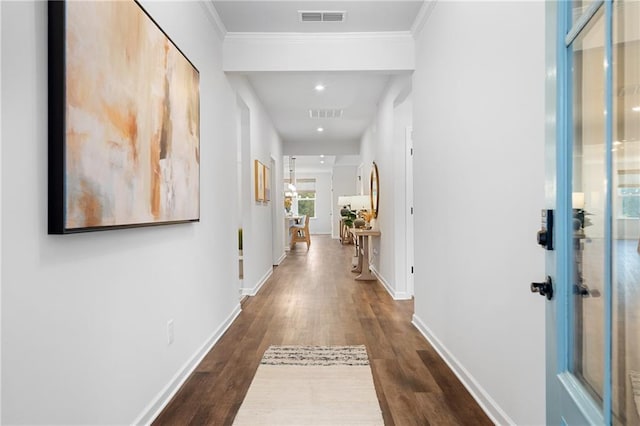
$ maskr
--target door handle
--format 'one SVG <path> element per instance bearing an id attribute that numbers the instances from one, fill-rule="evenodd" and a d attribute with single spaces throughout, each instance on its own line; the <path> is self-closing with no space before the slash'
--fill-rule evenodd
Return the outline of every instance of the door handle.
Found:
<path id="1" fill-rule="evenodd" d="M 547 276 L 546 281 L 541 283 L 536 283 L 538 282 L 531 283 L 530 289 L 532 293 L 538 293 L 542 296 L 546 296 L 547 300 L 551 300 L 553 296 L 553 291 L 552 280 L 550 276 Z"/>

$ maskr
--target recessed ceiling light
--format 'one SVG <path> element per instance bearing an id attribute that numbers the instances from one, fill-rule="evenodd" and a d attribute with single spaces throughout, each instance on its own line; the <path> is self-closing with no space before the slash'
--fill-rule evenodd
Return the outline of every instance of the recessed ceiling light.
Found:
<path id="1" fill-rule="evenodd" d="M 615 146 L 620 145 L 623 143 L 619 141 L 614 141 L 613 144 Z"/>
<path id="2" fill-rule="evenodd" d="M 632 107 L 632 111 L 636 112 L 640 112 L 640 105 L 638 106 Z"/>
<path id="3" fill-rule="evenodd" d="M 324 164 L 325 163 L 322 159 L 320 162 L 320 164 Z"/>
<path id="4" fill-rule="evenodd" d="M 324 158 L 325 156 L 324 155 L 320 155 L 320 158 Z"/>
<path id="5" fill-rule="evenodd" d="M 324 130 L 324 128 L 322 127 L 318 127 L 317 130 L 317 132 L 323 132 Z"/>
<path id="6" fill-rule="evenodd" d="M 323 91 L 325 90 L 325 86 L 321 84 L 317 84 L 315 87 L 315 90 L 319 92 Z"/>

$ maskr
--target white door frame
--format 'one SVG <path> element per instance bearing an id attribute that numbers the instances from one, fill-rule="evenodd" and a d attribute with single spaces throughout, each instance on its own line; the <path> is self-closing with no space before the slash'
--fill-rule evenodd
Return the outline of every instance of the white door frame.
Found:
<path id="1" fill-rule="evenodd" d="M 251 231 L 249 228 L 251 221 L 251 209 L 247 206 L 251 206 L 251 179 L 246 179 L 245 176 L 251 176 L 250 147 L 250 112 L 249 108 L 242 98 L 238 94 L 237 99 L 237 109 L 238 113 L 237 126 L 237 141 L 238 145 L 237 152 L 238 176 L 238 197 L 237 202 L 239 226 L 243 229 L 243 268 L 245 275 L 251 260 L 250 249 L 247 236 Z M 238 279 L 238 287 L 239 297 L 243 298 L 244 279 Z"/>
<path id="2" fill-rule="evenodd" d="M 406 266 L 407 276 L 406 285 L 407 297 L 414 297 L 414 210 L 413 165 L 413 130 L 412 126 L 407 126 L 405 130 L 405 177 L 406 199 L 406 226 L 405 230 L 406 236 Z"/>
<path id="3" fill-rule="evenodd" d="M 283 203 L 280 203 L 278 198 L 279 190 L 282 185 L 276 185 L 276 166 L 277 164 L 275 159 L 272 155 L 270 158 L 270 176 L 269 176 L 271 191 L 270 197 L 271 209 L 272 235 L 271 234 L 272 248 L 272 264 L 277 266 L 281 260 L 282 253 L 279 252 L 278 236 L 280 235 L 278 223 L 282 222 L 278 213 L 278 207 Z"/>

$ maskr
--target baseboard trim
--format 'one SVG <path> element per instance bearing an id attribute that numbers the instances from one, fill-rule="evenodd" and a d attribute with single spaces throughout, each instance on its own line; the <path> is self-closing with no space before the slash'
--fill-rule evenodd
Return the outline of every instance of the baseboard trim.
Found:
<path id="1" fill-rule="evenodd" d="M 396 292 L 388 282 L 377 270 L 373 265 L 370 265 L 370 269 L 377 278 L 383 285 L 386 290 L 391 296 L 395 300 L 408 300 L 412 297 L 406 292 Z"/>
<path id="2" fill-rule="evenodd" d="M 249 289 L 245 288 L 242 289 L 242 295 L 253 296 L 255 296 L 270 277 L 273 273 L 273 267 L 270 267 L 269 269 L 254 287 Z"/>
<path id="3" fill-rule="evenodd" d="M 274 266 L 279 266 L 286 257 L 286 252 L 283 252 L 279 259 L 274 264 Z"/>
<path id="4" fill-rule="evenodd" d="M 417 330 L 423 335 L 458 378 L 487 415 L 495 424 L 504 425 L 517 425 L 504 411 L 497 403 L 475 379 L 457 359 L 442 343 L 420 318 L 414 314 L 412 318 L 412 323 Z"/>
<path id="5" fill-rule="evenodd" d="M 147 406 L 137 418 L 133 421 L 132 425 L 149 425 L 156 419 L 182 386 L 191 374 L 231 325 L 241 312 L 241 306 L 239 303 L 231 313 L 189 360 L 179 370 L 169 382 L 162 390 Z"/>

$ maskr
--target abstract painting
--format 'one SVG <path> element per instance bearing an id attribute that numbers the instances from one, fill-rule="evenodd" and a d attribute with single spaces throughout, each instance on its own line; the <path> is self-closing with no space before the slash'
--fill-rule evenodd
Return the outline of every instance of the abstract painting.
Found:
<path id="1" fill-rule="evenodd" d="M 200 157 L 199 72 L 138 3 L 133 1 L 78 2 L 74 1 L 49 1 L 49 233 L 58 234 L 182 222 L 198 221 L 200 208 Z"/>

